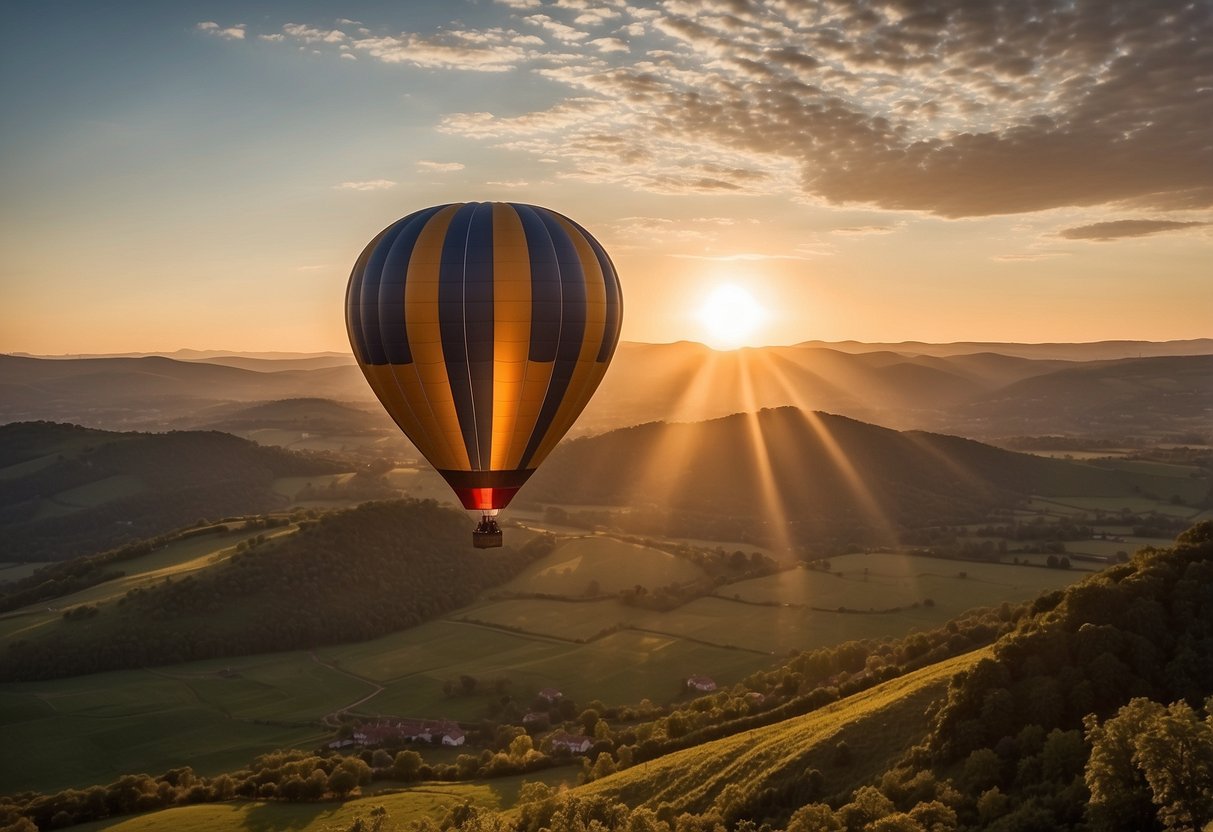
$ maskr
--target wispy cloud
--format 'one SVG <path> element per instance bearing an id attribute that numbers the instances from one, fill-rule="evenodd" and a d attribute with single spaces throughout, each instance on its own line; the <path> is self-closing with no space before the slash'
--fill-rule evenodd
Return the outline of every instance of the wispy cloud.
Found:
<path id="1" fill-rule="evenodd" d="M 1038 251 L 1040 252 L 1017 253 L 1011 253 L 994 255 L 989 259 L 999 262 L 1033 262 L 1067 256 L 1071 253 L 1064 251 Z"/>
<path id="2" fill-rule="evenodd" d="M 395 181 L 383 179 L 378 179 L 374 180 L 350 181 L 343 182 L 333 188 L 342 190 L 363 191 L 372 191 L 389 189 L 395 187 L 397 183 Z"/>
<path id="3" fill-rule="evenodd" d="M 1126 238 L 1141 237 L 1162 233 L 1211 226 L 1213 223 L 1196 221 L 1136 220 L 1116 220 L 1068 228 L 1058 231 L 1058 236 L 1068 240 L 1109 241 Z"/>
<path id="4" fill-rule="evenodd" d="M 788 253 L 776 254 L 753 252 L 742 252 L 726 254 L 698 253 L 682 253 L 670 254 L 669 256 L 681 259 L 687 259 L 728 262 L 765 261 L 794 260 L 807 260 L 830 252 L 805 251 L 798 253 Z"/>
<path id="5" fill-rule="evenodd" d="M 430 172 L 453 172 L 462 170 L 466 167 L 463 163 L 455 162 L 439 162 L 427 160 L 421 160 L 416 163 L 416 166 L 419 171 Z"/>
<path id="6" fill-rule="evenodd" d="M 284 39 L 317 48 L 342 46 L 381 61 L 431 69 L 531 72 L 567 91 L 563 99 L 535 112 L 452 113 L 439 128 L 539 159 L 558 158 L 563 177 L 667 194 L 784 193 L 819 204 L 862 205 L 955 218 L 1038 212 L 1063 207 L 1118 206 L 1142 210 L 1191 210 L 1213 207 L 1213 160 L 1208 141 L 1208 90 L 1213 88 L 1213 19 L 1204 3 L 1175 3 L 1149 14 L 1132 0 L 1077 5 L 1068 0 L 1000 4 L 995 15 L 988 3 L 933 4 L 914 0 L 799 3 L 791 0 L 671 0 L 643 5 L 607 0 L 498 0 L 517 27 L 449 28 L 426 33 L 377 34 L 371 29 L 290 24 L 281 31 Z M 1099 240 L 1159 232 L 1112 228 Z"/>
<path id="7" fill-rule="evenodd" d="M 834 228 L 830 230 L 831 234 L 846 236 L 856 236 L 881 235 L 893 233 L 898 230 L 900 226 L 896 225 L 866 225 L 862 226 L 855 226 Z"/>
<path id="8" fill-rule="evenodd" d="M 216 22 L 210 21 L 196 23 L 196 29 L 205 33 L 228 40 L 244 40 L 246 36 L 246 24 L 238 24 L 228 27 L 222 27 Z"/>

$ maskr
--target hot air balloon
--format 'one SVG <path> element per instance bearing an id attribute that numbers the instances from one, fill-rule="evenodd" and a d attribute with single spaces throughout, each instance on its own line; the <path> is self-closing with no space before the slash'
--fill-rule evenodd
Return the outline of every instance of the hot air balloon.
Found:
<path id="1" fill-rule="evenodd" d="M 428 208 L 408 215 L 384 229 L 367 245 L 353 267 L 346 293 L 347 328 L 354 355 L 372 389 L 401 430 L 449 484 L 466 509 L 482 512 L 472 542 L 482 548 L 502 545 L 496 518 L 572 425 L 603 378 L 616 347 L 622 320 L 622 297 L 617 274 L 605 250 L 584 228 L 562 215 L 542 207 L 512 203 L 455 203 Z"/>

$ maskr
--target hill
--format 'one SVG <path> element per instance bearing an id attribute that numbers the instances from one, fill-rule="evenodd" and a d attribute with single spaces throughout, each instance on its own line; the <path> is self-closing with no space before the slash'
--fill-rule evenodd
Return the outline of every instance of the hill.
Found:
<path id="1" fill-rule="evenodd" d="M 785 527 L 792 542 L 819 548 L 848 543 L 891 543 L 907 528 L 975 522 L 996 509 L 1008 509 L 1029 494 L 1129 494 L 1134 487 L 1125 472 L 1014 453 L 962 438 L 917 432 L 899 432 L 838 416 L 782 408 L 688 424 L 652 423 L 562 444 L 527 486 L 527 500 L 627 508 L 615 521 L 637 530 L 708 539 L 777 542 Z"/>
<path id="2" fill-rule="evenodd" d="M 1206 413 L 1175 412 L 1150 401 L 1147 390 L 1165 393 L 1176 402 L 1205 402 L 1210 388 L 1209 341 L 1150 344 L 1134 342 L 1074 345 L 959 344 L 955 345 L 856 344 L 777 346 L 718 352 L 698 343 L 622 344 L 600 388 L 574 429 L 580 436 L 650 421 L 695 421 L 770 407 L 793 406 L 806 410 L 823 410 L 903 429 L 925 429 L 986 438 L 1020 435 L 1028 424 L 1035 432 L 1145 436 L 1157 440 L 1173 433 L 1213 433 Z M 353 362 L 334 355 L 279 359 L 220 355 L 182 360 L 158 356 L 45 359 L 0 355 L 0 421 L 47 419 L 78 422 L 94 427 L 163 429 L 206 426 L 197 417 L 209 409 L 221 418 L 233 404 L 307 398 L 378 407 Z M 1103 386 L 1142 389 L 1143 397 L 1120 396 L 1112 419 L 1091 424 L 1074 413 L 1100 413 L 1108 398 L 1100 385 L 1070 384 L 1066 372 L 1088 368 L 1104 377 Z M 1033 387 L 1016 387 L 1034 378 L 1068 396 L 1056 401 Z M 257 440 L 283 445 L 273 434 Z M 1162 353 L 1170 359 L 1137 359 Z M 399 449 L 409 448 L 406 441 L 396 437 Z"/>
<path id="3" fill-rule="evenodd" d="M 175 432 L 166 434 L 116 433 L 50 423 L 14 423 L 0 427 L 0 561 L 55 561 L 95 553 L 132 541 L 152 537 L 199 520 L 283 508 L 287 500 L 271 489 L 275 477 L 326 474 L 343 470 L 335 463 L 257 444 L 219 432 Z"/>
<path id="4" fill-rule="evenodd" d="M 1213 410 L 1213 357 L 1207 356 L 1129 359 L 1091 363 L 1017 381 L 968 405 L 966 415 L 976 419 L 996 419 L 1011 432 L 1104 435 L 1142 435 L 1164 421 L 1177 433 L 1200 433 L 1208 431 Z"/>
<path id="5" fill-rule="evenodd" d="M 60 677 L 217 657 L 309 648 L 370 638 L 418 624 L 471 601 L 480 590 L 508 580 L 545 549 L 542 540 L 523 553 L 508 549 L 486 553 L 467 546 L 468 525 L 464 514 L 422 500 L 366 504 L 305 523 L 296 534 L 242 545 L 236 555 L 174 581 L 170 575 L 162 583 L 132 589 L 116 601 L 78 608 L 60 627 L 45 628 L 12 642 L 0 659 L 0 680 Z"/>
<path id="6" fill-rule="evenodd" d="M 863 353 L 885 350 L 913 356 L 923 355 L 948 357 L 982 352 L 1036 359 L 1055 359 L 1067 361 L 1095 361 L 1152 356 L 1207 355 L 1213 354 L 1213 339 L 1202 338 L 1159 342 L 1128 340 L 1116 340 L 1076 343 L 953 342 L 949 343 L 932 343 L 913 341 L 890 343 L 868 343 L 852 341 L 835 342 L 807 341 L 797 345 L 804 347 L 823 347 L 851 353 Z"/>

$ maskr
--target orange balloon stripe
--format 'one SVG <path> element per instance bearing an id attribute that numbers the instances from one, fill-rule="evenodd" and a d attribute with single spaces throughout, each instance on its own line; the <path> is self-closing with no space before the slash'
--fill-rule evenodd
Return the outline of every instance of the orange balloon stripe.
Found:
<path id="1" fill-rule="evenodd" d="M 408 265 L 405 287 L 405 305 L 406 327 L 416 378 L 416 383 L 406 383 L 405 390 L 416 409 L 430 414 L 423 421 L 427 428 L 426 448 L 418 448 L 436 468 L 447 470 L 471 470 L 469 455 L 464 441 L 447 374 L 439 322 L 439 270 L 447 227 L 460 204 L 445 207 L 429 220 L 419 236 Z"/>
<path id="2" fill-rule="evenodd" d="M 524 229 L 513 207 L 503 203 L 493 204 L 493 262 L 494 338 L 493 412 L 490 463 L 491 470 L 503 470 L 517 467 L 521 451 L 511 457 L 511 445 L 526 389 L 527 359 L 531 335 L 531 280 L 530 259 Z"/>

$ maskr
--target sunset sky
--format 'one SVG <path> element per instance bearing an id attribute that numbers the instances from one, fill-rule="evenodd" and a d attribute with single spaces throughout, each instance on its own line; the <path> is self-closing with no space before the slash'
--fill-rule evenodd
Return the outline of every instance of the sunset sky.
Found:
<path id="1" fill-rule="evenodd" d="M 618 268 L 626 299 L 625 340 L 708 340 L 699 307 L 723 283 L 743 288 L 766 310 L 750 344 L 811 340 L 1050 341 L 1213 337 L 1213 2 L 1101 0 L 798 2 L 791 0 L 637 3 L 607 0 L 427 2 L 6 3 L 1 62 L 0 350 L 48 354 L 197 349 L 347 350 L 341 300 L 353 260 L 380 228 L 419 208 L 446 202 L 504 200 L 541 204 L 577 219 L 606 246 Z"/>

